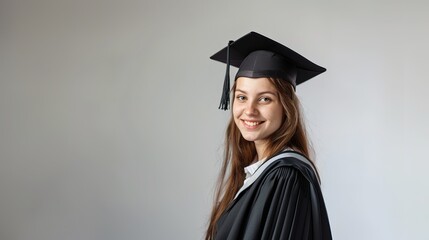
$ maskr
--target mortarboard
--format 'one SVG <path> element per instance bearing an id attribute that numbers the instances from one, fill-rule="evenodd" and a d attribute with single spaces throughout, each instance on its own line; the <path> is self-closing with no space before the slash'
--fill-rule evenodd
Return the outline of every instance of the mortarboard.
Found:
<path id="1" fill-rule="evenodd" d="M 229 41 L 228 46 L 211 56 L 210 59 L 226 63 L 227 67 L 222 96 L 219 109 L 228 110 L 230 85 L 229 71 L 230 65 L 239 68 L 235 78 L 242 77 L 248 77 L 252 78 L 267 77 L 281 78 L 290 82 L 294 87 L 312 78 L 317 75 L 326 71 L 326 69 L 315 64 L 291 49 L 273 40 L 255 32 L 251 32 L 235 41 Z"/>

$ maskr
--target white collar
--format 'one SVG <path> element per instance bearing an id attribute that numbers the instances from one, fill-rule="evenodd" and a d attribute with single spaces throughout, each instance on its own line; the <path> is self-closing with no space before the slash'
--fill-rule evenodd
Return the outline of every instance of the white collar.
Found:
<path id="1" fill-rule="evenodd" d="M 246 175 L 246 179 L 253 175 L 256 171 L 263 163 L 265 159 L 262 159 L 244 168 L 244 171 Z"/>
<path id="2" fill-rule="evenodd" d="M 256 171 L 264 162 L 266 159 L 267 158 L 262 158 L 264 159 L 259 160 L 244 168 L 244 171 L 246 175 L 245 178 L 246 179 L 252 176 Z M 292 148 L 288 147 L 283 150 L 285 151 L 290 150 L 294 150 Z"/>

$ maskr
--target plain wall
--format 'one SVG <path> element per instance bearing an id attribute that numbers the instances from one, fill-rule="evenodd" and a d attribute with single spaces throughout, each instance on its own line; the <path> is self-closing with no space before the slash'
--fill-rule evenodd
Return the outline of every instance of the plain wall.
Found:
<path id="1" fill-rule="evenodd" d="M 121 1 L 81 0 L 74 1 L 42 0 L 36 1 L 0 0 L 0 240 L 149 239 L 202 239 L 212 202 L 212 194 L 222 155 L 223 134 L 230 113 L 217 110 L 222 87 L 225 65 L 209 60 L 209 56 L 249 31 L 257 31 L 289 46 L 315 62 L 327 68 L 327 72 L 298 87 L 297 92 L 301 100 L 322 178 L 322 187 L 335 239 L 427 239 L 429 188 L 427 153 L 429 132 L 428 81 L 429 3 L 422 1 L 149 1 L 125 0 Z"/>

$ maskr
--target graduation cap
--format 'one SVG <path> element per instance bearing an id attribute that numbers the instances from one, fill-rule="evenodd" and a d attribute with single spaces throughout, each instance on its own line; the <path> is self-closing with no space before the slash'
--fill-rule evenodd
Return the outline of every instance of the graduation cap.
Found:
<path id="1" fill-rule="evenodd" d="M 317 75 L 326 71 L 326 69 L 317 65 L 291 49 L 275 41 L 255 32 L 251 32 L 235 41 L 229 41 L 227 46 L 209 58 L 221 62 L 227 65 L 222 97 L 219 108 L 227 111 L 230 99 L 229 96 L 230 86 L 229 69 L 231 65 L 239 68 L 235 78 L 242 77 L 257 78 L 264 77 L 281 78 L 286 80 L 291 83 L 294 87 L 312 78 Z"/>

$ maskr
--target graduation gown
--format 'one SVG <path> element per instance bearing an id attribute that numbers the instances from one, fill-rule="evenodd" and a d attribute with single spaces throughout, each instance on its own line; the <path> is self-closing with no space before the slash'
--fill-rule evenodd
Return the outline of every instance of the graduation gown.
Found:
<path id="1" fill-rule="evenodd" d="M 297 239 L 301 240 L 305 239 L 320 240 L 332 239 L 327 213 L 316 173 L 308 159 L 295 151 L 284 151 L 269 159 L 262 164 L 239 191 L 234 199 L 218 220 L 214 240 L 237 240 L 241 239 L 252 240 Z"/>

